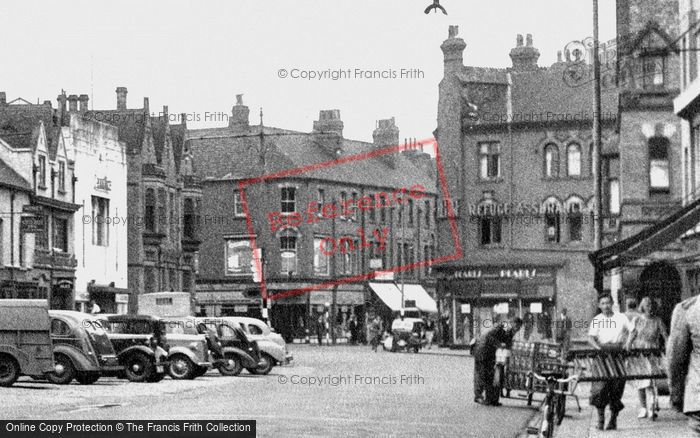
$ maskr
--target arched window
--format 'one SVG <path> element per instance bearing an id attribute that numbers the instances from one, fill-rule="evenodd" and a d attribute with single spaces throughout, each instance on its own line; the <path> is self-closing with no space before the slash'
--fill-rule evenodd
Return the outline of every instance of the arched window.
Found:
<path id="1" fill-rule="evenodd" d="M 288 228 L 282 231 L 279 236 L 280 246 L 281 268 L 281 273 L 285 275 L 290 275 L 297 272 L 297 233 Z"/>
<path id="2" fill-rule="evenodd" d="M 571 197 L 565 204 L 567 214 L 568 236 L 570 242 L 578 242 L 583 240 L 583 218 L 584 204 L 583 200 L 577 197 Z"/>
<path id="3" fill-rule="evenodd" d="M 560 218 L 561 208 L 560 202 L 556 198 L 550 197 L 543 203 L 542 207 L 544 216 L 545 228 L 545 240 L 549 243 L 559 243 L 561 234 L 561 222 Z"/>
<path id="4" fill-rule="evenodd" d="M 545 177 L 551 178 L 555 178 L 559 176 L 559 152 L 558 147 L 554 144 L 547 144 L 544 149 L 544 155 Z"/>
<path id="5" fill-rule="evenodd" d="M 649 155 L 649 168 L 650 194 L 668 194 L 670 189 L 669 166 L 669 148 L 670 142 L 666 137 L 660 136 L 656 136 L 648 139 Z"/>
<path id="6" fill-rule="evenodd" d="M 581 176 L 581 149 L 579 144 L 573 143 L 568 145 L 567 150 L 567 172 L 568 176 Z"/>
<path id="7" fill-rule="evenodd" d="M 150 189 L 146 189 L 145 196 L 145 227 L 147 231 L 151 232 L 155 232 L 155 218 L 156 200 L 155 193 L 154 189 L 148 188 Z"/>
<path id="8" fill-rule="evenodd" d="M 498 216 L 496 206 L 496 202 L 492 200 L 484 200 L 479 204 L 478 209 L 480 245 L 492 245 L 501 243 L 502 227 L 501 217 Z"/>

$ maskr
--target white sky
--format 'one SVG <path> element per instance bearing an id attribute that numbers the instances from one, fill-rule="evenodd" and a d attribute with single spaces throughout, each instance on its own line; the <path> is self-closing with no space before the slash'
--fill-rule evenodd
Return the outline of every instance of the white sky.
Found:
<path id="1" fill-rule="evenodd" d="M 53 1 L 16 0 L 0 2 L 0 45 L 3 61 L 0 65 L 0 91 L 7 91 L 8 101 L 20 96 L 32 102 L 55 99 L 62 88 L 69 94 L 89 94 L 95 109 L 114 109 L 116 86 L 128 87 L 128 107 L 140 107 L 144 96 L 149 96 L 152 112 L 167 104 L 171 113 L 223 112 L 229 114 L 237 93 L 243 93 L 246 104 L 251 107 L 251 123 L 258 123 L 259 107 L 263 107 L 265 125 L 309 131 L 320 109 L 340 109 L 347 138 L 370 141 L 376 119 L 395 116 L 403 137 L 428 138 L 436 125 L 437 87 L 442 75 L 442 54 L 438 46 L 447 36 L 448 25 L 459 24 L 461 37 L 468 43 L 464 56 L 466 65 L 505 67 L 511 63 L 508 53 L 515 46 L 516 34 L 533 33 L 534 44 L 541 53 L 539 65 L 551 65 L 567 42 L 592 36 L 592 0 L 439 0 L 450 15 L 422 13 L 431 0 L 255 0 L 183 1 L 179 0 Z M 316 70 L 357 68 L 375 70 L 416 68 L 424 71 L 424 79 L 355 79 L 329 80 L 279 79 L 280 68 Z M 600 0 L 601 41 L 615 37 L 615 0 Z M 190 127 L 218 126 L 226 122 L 190 123 Z"/>

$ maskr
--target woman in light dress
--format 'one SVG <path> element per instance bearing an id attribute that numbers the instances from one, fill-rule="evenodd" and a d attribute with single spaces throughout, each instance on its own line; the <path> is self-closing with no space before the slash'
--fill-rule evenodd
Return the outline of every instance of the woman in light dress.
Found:
<path id="1" fill-rule="evenodd" d="M 657 349 L 663 347 L 659 340 L 663 339 L 664 346 L 667 340 L 668 332 L 666 327 L 661 319 L 656 314 L 657 307 L 655 302 L 648 297 L 644 297 L 639 306 L 640 315 L 634 317 L 632 321 L 633 328 L 629 335 L 625 348 L 629 350 L 631 348 L 639 349 L 644 348 L 652 348 Z M 652 418 L 657 415 L 658 407 L 656 404 L 648 409 L 647 400 L 647 393 L 653 392 L 653 401 L 658 399 L 657 389 L 655 383 L 650 379 L 632 381 L 638 390 L 640 405 L 640 409 L 638 415 L 639 420 L 646 417 Z"/>

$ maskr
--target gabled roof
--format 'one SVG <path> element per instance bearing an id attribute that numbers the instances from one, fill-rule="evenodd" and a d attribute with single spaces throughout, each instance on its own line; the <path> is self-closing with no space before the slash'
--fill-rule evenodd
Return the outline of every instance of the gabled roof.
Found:
<path id="1" fill-rule="evenodd" d="M 37 143 L 39 124 L 43 122 L 47 137 L 47 141 L 48 145 L 54 145 L 54 153 L 51 159 L 55 158 L 55 147 L 60 131 L 60 127 L 57 120 L 54 116 L 54 112 L 49 102 L 42 104 L 16 104 L 0 106 L 0 136 L 11 146 L 17 148 L 29 148 L 34 149 Z M 51 147 L 49 146 L 49 152 L 51 155 Z"/>

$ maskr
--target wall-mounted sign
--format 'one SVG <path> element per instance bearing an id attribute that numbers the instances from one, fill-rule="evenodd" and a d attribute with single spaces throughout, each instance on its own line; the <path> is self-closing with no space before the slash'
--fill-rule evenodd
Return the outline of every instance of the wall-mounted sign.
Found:
<path id="1" fill-rule="evenodd" d="M 106 178 L 108 177 L 103 177 L 105 178 L 98 178 L 96 179 L 96 183 L 94 189 L 96 190 L 107 191 L 111 191 L 111 181 Z"/>
<path id="2" fill-rule="evenodd" d="M 505 278 L 527 278 L 527 279 L 535 277 L 537 273 L 537 269 L 501 269 L 500 272 L 500 277 Z"/>
<path id="3" fill-rule="evenodd" d="M 372 258 L 371 260 L 370 258 L 369 265 L 370 269 L 381 269 L 383 268 L 382 259 L 380 258 Z"/>
<path id="4" fill-rule="evenodd" d="M 42 214 L 43 212 L 43 207 L 39 205 L 33 205 L 27 204 L 22 207 L 22 212 L 24 213 L 37 214 Z"/>
<path id="5" fill-rule="evenodd" d="M 462 304 L 461 303 L 460 310 L 462 314 L 466 314 L 471 313 L 471 305 L 469 304 Z"/>
<path id="6" fill-rule="evenodd" d="M 497 314 L 508 314 L 509 310 L 509 304 L 506 302 L 501 302 L 503 303 L 499 303 L 494 306 L 494 312 Z"/>
<path id="7" fill-rule="evenodd" d="M 542 303 L 540 302 L 532 302 L 534 303 L 530 303 L 530 313 L 542 313 Z"/>
<path id="8" fill-rule="evenodd" d="M 482 271 L 480 270 L 461 270 L 455 272 L 452 277 L 456 279 L 463 278 L 469 279 L 472 278 L 481 278 L 482 276 Z"/>
<path id="9" fill-rule="evenodd" d="M 36 217 L 22 217 L 20 223 L 20 233 L 40 233 L 44 231 L 45 227 L 43 215 Z"/>
<path id="10" fill-rule="evenodd" d="M 247 313 L 248 309 L 248 306 L 246 305 L 235 305 L 234 308 L 234 312 L 237 313 Z"/>
<path id="11" fill-rule="evenodd" d="M 451 279 L 501 279 L 505 278 L 510 279 L 528 279 L 548 277 L 552 277 L 552 271 L 549 269 L 540 269 L 518 266 L 503 268 L 499 267 L 494 267 L 467 269 L 458 270 L 442 278 Z"/>
<path id="12" fill-rule="evenodd" d="M 128 304 L 129 300 L 129 294 L 115 294 L 115 303 L 120 304 Z"/>

